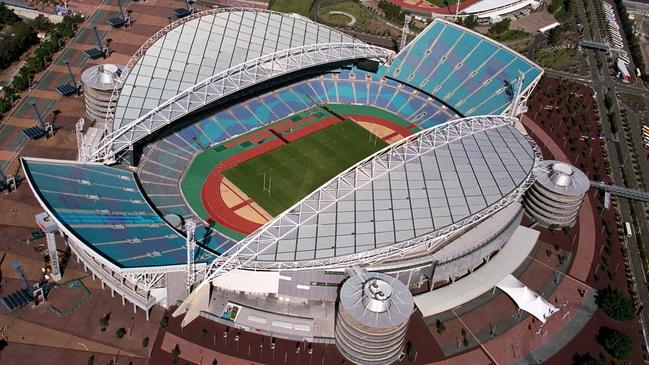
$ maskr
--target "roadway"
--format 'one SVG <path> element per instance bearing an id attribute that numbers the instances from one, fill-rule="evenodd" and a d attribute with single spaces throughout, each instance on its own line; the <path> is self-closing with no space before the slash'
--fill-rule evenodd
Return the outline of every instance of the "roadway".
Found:
<path id="1" fill-rule="evenodd" d="M 617 93 L 622 92 L 640 95 L 646 99 L 649 91 L 641 87 L 621 84 L 611 77 L 606 60 L 602 64 L 604 70 L 600 70 L 596 62 L 594 50 L 584 49 L 590 68 L 590 80 L 554 71 L 549 71 L 548 75 L 563 77 L 579 82 L 589 84 L 595 90 L 601 123 L 606 139 L 606 145 L 612 170 L 612 183 L 621 186 L 625 186 L 622 176 L 623 169 L 630 178 L 628 187 L 645 190 L 643 186 L 637 186 L 630 160 L 631 151 L 625 143 L 620 144 L 617 137 L 613 135 L 606 113 L 604 98 L 605 93 L 610 90 L 609 96 L 612 101 L 612 112 L 620 117 L 620 105 Z M 635 235 L 626 239 L 631 269 L 635 278 L 634 286 L 641 303 L 649 303 L 649 293 L 642 261 Z M 644 204 L 618 198 L 618 207 L 621 220 L 631 222 L 631 208 L 634 212 L 639 222 L 642 236 L 649 237 L 649 229 L 645 215 Z M 593 37 L 591 38 L 583 2 L 576 1 L 579 19 L 585 27 L 583 34 L 583 39 L 598 42 L 603 41 L 596 17 L 596 12 L 592 1 L 588 1 L 589 11 L 593 28 Z M 629 117 L 630 128 L 634 142 L 642 150 L 642 144 L 638 145 L 635 133 L 641 134 L 641 127 Z M 641 314 L 641 322 L 645 336 L 645 346 L 647 342 L 646 334 L 649 321 L 649 311 L 643 310 Z M 641 156 L 637 156 L 642 170 L 648 161 Z M 620 128 L 619 134 L 624 135 L 624 131 Z M 649 186 L 644 175 L 645 182 L 644 186 Z M 625 48 L 628 48 L 625 41 Z"/>

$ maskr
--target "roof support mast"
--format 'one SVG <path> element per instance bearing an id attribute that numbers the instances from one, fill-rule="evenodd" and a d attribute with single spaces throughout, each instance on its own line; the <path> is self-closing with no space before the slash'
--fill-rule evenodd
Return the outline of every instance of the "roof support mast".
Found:
<path id="1" fill-rule="evenodd" d="M 187 272 L 187 280 L 186 284 L 187 288 L 187 297 L 191 293 L 191 289 L 193 284 L 195 280 L 195 265 L 194 258 L 195 240 L 195 236 L 196 222 L 192 219 L 188 219 L 185 224 L 186 236 L 187 264 L 186 270 Z"/>

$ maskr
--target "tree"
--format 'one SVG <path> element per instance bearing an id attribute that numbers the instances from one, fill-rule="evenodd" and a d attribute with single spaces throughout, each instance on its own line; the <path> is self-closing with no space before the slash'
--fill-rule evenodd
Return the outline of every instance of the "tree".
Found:
<path id="1" fill-rule="evenodd" d="M 160 327 L 164 329 L 168 328 L 169 318 L 166 316 L 162 318 L 160 322 Z"/>
<path id="2" fill-rule="evenodd" d="M 49 19 L 42 14 L 39 14 L 32 22 L 31 24 L 32 28 L 36 31 L 41 31 L 45 32 L 51 30 L 53 26 Z"/>
<path id="3" fill-rule="evenodd" d="M 173 363 L 177 363 L 179 358 L 180 353 L 180 348 L 178 344 L 176 344 L 174 348 L 171 352 L 172 359 Z"/>
<path id="4" fill-rule="evenodd" d="M 150 341 L 149 337 L 145 337 L 144 339 L 143 337 L 142 343 L 142 347 L 144 348 L 148 347 Z"/>
<path id="5" fill-rule="evenodd" d="M 104 332 L 109 325 L 110 313 L 109 313 L 102 317 L 101 317 L 99 321 L 102 332 L 103 330 Z"/>
<path id="6" fill-rule="evenodd" d="M 206 329 L 202 329 L 199 333 L 199 339 L 201 340 L 205 338 L 207 334 L 207 330 Z"/>
<path id="7" fill-rule="evenodd" d="M 465 17 L 462 23 L 463 26 L 469 29 L 473 29 L 479 25 L 478 22 L 477 18 L 475 15 L 472 15 Z"/>
<path id="8" fill-rule="evenodd" d="M 573 356 L 573 365 L 603 365 L 601 361 L 593 357 L 589 354 L 588 353 L 583 355 L 577 354 Z"/>
<path id="9" fill-rule="evenodd" d="M 436 329 L 439 334 L 443 333 L 446 329 L 446 327 L 443 322 L 438 319 L 436 321 Z"/>
<path id="10" fill-rule="evenodd" d="M 95 356 L 93 355 L 91 355 L 88 359 L 87 364 L 89 365 L 93 365 L 94 363 Z"/>
<path id="11" fill-rule="evenodd" d="M 121 327 L 117 329 L 115 333 L 116 336 L 121 339 L 122 338 L 125 336 L 126 332 L 125 328 L 123 327 Z"/>
<path id="12" fill-rule="evenodd" d="M 597 342 L 613 357 L 620 360 L 626 360 L 632 352 L 633 348 L 632 342 L 627 335 L 614 329 L 612 329 L 605 327 L 601 327 L 596 338 Z"/>
<path id="13" fill-rule="evenodd" d="M 548 43 L 551 45 L 555 45 L 559 43 L 560 42 L 560 38 L 561 32 L 560 27 L 554 27 L 549 31 L 548 36 Z"/>
<path id="14" fill-rule="evenodd" d="M 406 353 L 409 361 L 412 362 L 416 360 L 418 352 L 414 345 L 411 341 L 408 341 L 406 345 Z"/>
<path id="15" fill-rule="evenodd" d="M 12 25 L 19 22 L 22 22 L 21 18 L 16 15 L 11 9 L 7 8 L 4 2 L 0 2 L 0 24 L 3 24 Z"/>
<path id="16" fill-rule="evenodd" d="M 501 34 L 508 31 L 510 28 L 511 20 L 508 18 L 504 18 L 504 19 L 496 23 L 492 24 L 489 28 L 488 32 L 491 34 Z"/>
<path id="17" fill-rule="evenodd" d="M 598 292 L 597 301 L 598 306 L 610 317 L 619 321 L 628 321 L 635 318 L 635 307 L 631 298 L 625 296 L 619 291 L 609 287 Z"/>

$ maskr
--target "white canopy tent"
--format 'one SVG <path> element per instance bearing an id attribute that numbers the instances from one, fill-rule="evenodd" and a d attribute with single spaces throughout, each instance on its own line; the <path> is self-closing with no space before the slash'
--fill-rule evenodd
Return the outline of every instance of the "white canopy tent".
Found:
<path id="1" fill-rule="evenodd" d="M 496 286 L 512 298 L 519 308 L 529 313 L 538 319 L 543 323 L 553 314 L 560 309 L 550 303 L 538 294 L 526 286 L 514 276 L 510 274 L 500 281 Z"/>

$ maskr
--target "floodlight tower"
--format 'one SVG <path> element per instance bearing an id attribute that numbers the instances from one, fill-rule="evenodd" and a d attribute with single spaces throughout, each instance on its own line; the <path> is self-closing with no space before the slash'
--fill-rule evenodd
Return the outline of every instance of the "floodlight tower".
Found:
<path id="1" fill-rule="evenodd" d="M 513 93 L 513 100 L 509 114 L 510 116 L 516 118 L 519 114 L 519 109 L 521 109 L 522 90 L 524 78 L 524 73 L 521 71 L 519 71 L 519 75 L 513 83 L 512 85 Z"/>
<path id="2" fill-rule="evenodd" d="M 194 260 L 195 242 L 195 235 L 196 223 L 194 219 L 190 219 L 185 223 L 186 237 L 187 263 L 186 272 L 187 270 L 187 297 L 191 292 L 191 288 L 195 280 L 195 264 Z"/>
<path id="3" fill-rule="evenodd" d="M 57 225 L 53 221 L 45 211 L 36 215 L 35 219 L 40 228 L 42 229 L 46 236 L 51 269 L 50 274 L 53 281 L 60 281 L 62 277 L 59 265 L 58 254 L 56 246 L 55 233 L 58 229 Z"/>
<path id="4" fill-rule="evenodd" d="M 402 29 L 402 36 L 399 51 L 403 50 L 406 47 L 407 43 L 408 34 L 410 33 L 409 28 L 409 24 L 412 18 L 411 14 L 406 14 L 404 19 L 404 25 Z"/>
<path id="5" fill-rule="evenodd" d="M 77 122 L 75 126 L 75 132 L 77 141 L 78 153 L 78 161 L 87 161 L 87 156 L 86 152 L 84 148 L 85 142 L 85 137 L 83 133 L 84 122 L 84 118 L 80 118 Z"/>

